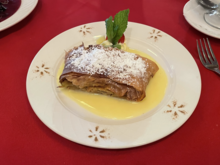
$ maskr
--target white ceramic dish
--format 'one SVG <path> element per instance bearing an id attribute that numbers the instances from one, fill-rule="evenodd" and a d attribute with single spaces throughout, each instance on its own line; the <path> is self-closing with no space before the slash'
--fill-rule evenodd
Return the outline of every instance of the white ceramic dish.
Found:
<path id="1" fill-rule="evenodd" d="M 22 20 L 31 13 L 36 6 L 38 1 L 39 0 L 21 0 L 21 5 L 17 11 L 12 16 L 5 20 L 1 22 L 0 23 L 0 31 L 2 31 L 8 28 L 21 21 Z"/>
<path id="2" fill-rule="evenodd" d="M 187 22 L 193 27 L 199 31 L 207 35 L 215 38 L 220 39 L 220 29 L 215 28 L 209 25 L 205 22 L 203 18 L 203 14 L 207 12 L 208 10 L 205 9 L 199 5 L 198 4 L 196 1 L 197 0 L 191 0 L 186 3 L 183 9 L 183 14 Z"/>
<path id="3" fill-rule="evenodd" d="M 95 22 L 73 28 L 62 33 L 51 40 L 37 53 L 30 66 L 27 76 L 26 86 L 28 98 L 33 109 L 36 114 L 45 125 L 58 134 L 74 142 L 89 146 L 109 149 L 118 148 L 127 148 L 139 146 L 153 142 L 162 138 L 168 135 L 180 127 L 192 114 L 197 104 L 200 97 L 201 87 L 201 80 L 198 68 L 190 53 L 177 41 L 166 33 L 152 27 L 136 23 L 129 22 L 128 27 L 125 33 L 128 46 L 146 53 L 153 57 L 164 69 L 168 77 L 169 84 L 167 88 L 165 96 L 162 102 L 155 108 L 145 114 L 135 118 L 124 120 L 115 120 L 107 119 L 94 115 L 78 105 L 63 94 L 57 87 L 56 80 L 56 76 L 59 67 L 63 61 L 65 51 L 84 42 L 86 46 L 93 43 L 93 36 L 102 34 L 105 35 L 105 22 Z"/>

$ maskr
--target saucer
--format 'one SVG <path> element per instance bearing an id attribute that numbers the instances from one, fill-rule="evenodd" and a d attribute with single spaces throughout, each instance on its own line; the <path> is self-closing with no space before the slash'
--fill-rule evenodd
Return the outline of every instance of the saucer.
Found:
<path id="1" fill-rule="evenodd" d="M 193 27 L 199 31 L 207 35 L 215 38 L 220 39 L 220 29 L 215 28 L 206 23 L 203 17 L 204 13 L 207 13 L 208 11 L 208 10 L 203 8 L 202 6 L 198 5 L 198 4 L 195 0 L 191 0 L 186 3 L 183 9 L 183 14 L 187 22 Z"/>

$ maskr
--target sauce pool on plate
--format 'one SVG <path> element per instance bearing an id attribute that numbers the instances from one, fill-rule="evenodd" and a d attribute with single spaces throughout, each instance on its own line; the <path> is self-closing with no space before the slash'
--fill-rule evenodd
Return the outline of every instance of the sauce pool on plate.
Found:
<path id="1" fill-rule="evenodd" d="M 146 97 L 142 101 L 138 102 L 134 102 L 105 95 L 90 93 L 85 92 L 76 90 L 61 89 L 67 97 L 71 98 L 74 101 L 87 110 L 97 115 L 106 118 L 123 120 L 121 119 L 127 119 L 139 116 L 149 111 L 158 105 L 162 100 L 165 94 L 167 85 L 168 83 L 168 79 L 166 74 L 163 68 L 158 64 L 159 70 L 155 75 L 150 81 L 147 87 L 146 92 Z M 138 54 L 151 60 L 155 62 L 153 58 L 146 54 L 142 52 L 131 49 L 126 50 L 132 53 Z M 64 62 L 60 67 L 58 71 L 56 79 L 57 79 L 57 85 L 60 86 L 59 78 L 62 73 L 64 66 Z"/>
<path id="2" fill-rule="evenodd" d="M 21 4 L 21 0 L 0 0 L 0 22 L 1 22 L 12 16 L 19 8 Z"/>

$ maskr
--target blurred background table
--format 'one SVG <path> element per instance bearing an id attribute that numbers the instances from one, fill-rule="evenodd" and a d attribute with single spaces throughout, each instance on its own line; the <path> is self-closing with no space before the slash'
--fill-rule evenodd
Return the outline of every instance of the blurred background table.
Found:
<path id="1" fill-rule="evenodd" d="M 188 0 L 168 0 L 164 1 L 154 0 L 114 0 L 110 1 L 96 0 L 40 0 L 32 13 L 22 21 L 12 27 L 0 32 L 0 54 L 1 58 L 0 63 L 1 76 L 0 113 L 0 165 L 47 164 L 59 165 L 64 164 L 141 164 L 176 164 L 180 165 L 197 164 L 203 165 L 220 163 L 220 86 L 220 77 L 216 74 L 204 68 L 199 60 L 196 45 L 196 39 L 208 37 L 196 30 L 187 23 L 183 15 L 183 8 Z M 200 70 L 202 82 L 202 90 L 200 100 L 193 114 L 185 124 L 172 134 L 156 142 L 136 148 L 119 150 L 109 150 L 92 148 L 80 145 L 65 139 L 55 133 L 45 126 L 34 113 L 29 103 L 26 92 L 26 77 L 29 66 L 36 53 L 51 39 L 60 33 L 71 28 L 82 24 L 99 21 L 103 21 L 108 17 L 126 8 L 130 9 L 129 21 L 145 24 L 161 30 L 170 35 L 180 42 L 191 54 L 195 60 Z M 220 62 L 220 40 L 209 37 L 212 47 L 219 62 Z"/>

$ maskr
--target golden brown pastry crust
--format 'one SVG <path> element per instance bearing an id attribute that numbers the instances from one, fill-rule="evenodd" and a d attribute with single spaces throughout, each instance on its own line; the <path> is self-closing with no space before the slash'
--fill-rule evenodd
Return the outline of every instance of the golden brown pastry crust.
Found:
<path id="1" fill-rule="evenodd" d="M 102 46 L 98 45 L 88 46 L 90 47 L 85 48 L 83 44 L 78 47 L 76 47 L 67 52 L 65 56 L 65 67 L 62 74 L 59 79 L 62 86 L 68 87 L 74 89 L 78 89 L 83 90 L 88 92 L 105 94 L 108 95 L 116 97 L 124 98 L 128 100 L 135 101 L 140 101 L 144 99 L 145 97 L 145 91 L 148 84 L 150 80 L 158 70 L 159 69 L 157 65 L 152 61 L 146 58 L 136 55 L 137 57 L 142 59 L 146 65 L 146 71 L 142 77 L 134 75 L 129 75 L 129 78 L 125 78 L 115 77 L 109 74 L 109 75 L 100 74 L 94 73 L 96 74 L 89 74 L 75 67 L 67 67 L 68 64 L 69 66 L 68 60 L 72 55 L 72 51 L 77 49 L 82 46 L 84 50 L 94 49 L 96 48 L 100 49 L 104 49 L 107 51 L 111 51 L 114 49 L 112 48 L 103 48 Z M 122 52 L 123 53 L 124 52 L 116 48 L 113 50 L 117 50 Z"/>

